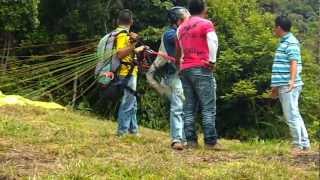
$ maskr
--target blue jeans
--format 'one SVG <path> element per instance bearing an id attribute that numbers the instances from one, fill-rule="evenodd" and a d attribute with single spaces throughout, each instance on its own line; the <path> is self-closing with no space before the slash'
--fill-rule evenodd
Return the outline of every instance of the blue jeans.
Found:
<path id="1" fill-rule="evenodd" d="M 191 68 L 181 72 L 181 78 L 186 99 L 184 105 L 184 113 L 183 117 L 184 123 L 184 130 L 187 142 L 197 143 L 197 135 L 196 131 L 195 118 L 199 108 L 200 108 L 202 117 L 202 121 L 204 134 L 204 140 L 205 144 L 213 145 L 217 143 L 217 133 L 215 125 L 216 107 L 216 83 L 215 79 L 211 70 L 204 68 Z"/>
<path id="2" fill-rule="evenodd" d="M 184 140 L 183 127 L 184 126 L 182 117 L 183 113 L 183 105 L 184 97 L 182 85 L 180 78 L 176 75 L 170 75 L 166 77 L 165 77 L 164 81 L 166 85 L 170 87 L 171 91 L 171 93 L 169 97 L 170 101 L 170 130 L 171 138 L 173 143 L 177 142 L 181 142 Z"/>
<path id="3" fill-rule="evenodd" d="M 288 86 L 282 86 L 278 87 L 279 94 L 279 98 L 282 106 L 283 113 L 289 127 L 291 135 L 293 139 L 293 144 L 301 148 L 309 148 L 310 144 L 307 131 L 303 120 L 300 114 L 298 104 L 299 96 L 302 90 L 302 86 L 295 87 L 292 91 L 288 92 Z"/>
<path id="4" fill-rule="evenodd" d="M 128 133 L 128 132 L 134 134 L 138 133 L 138 128 L 137 115 L 137 101 L 136 96 L 135 96 L 130 92 L 128 90 L 124 89 L 124 93 L 118 112 L 118 135 L 122 135 Z M 128 79 L 127 86 L 134 90 L 136 90 L 137 82 L 137 78 L 136 76 L 132 76 Z"/>

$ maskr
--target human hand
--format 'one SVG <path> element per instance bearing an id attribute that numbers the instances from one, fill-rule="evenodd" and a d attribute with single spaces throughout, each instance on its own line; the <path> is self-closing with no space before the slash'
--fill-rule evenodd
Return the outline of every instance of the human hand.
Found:
<path id="1" fill-rule="evenodd" d="M 278 98 L 278 94 L 279 96 L 278 92 L 278 88 L 276 87 L 272 87 L 271 92 L 270 94 L 271 98 L 275 99 Z"/>
<path id="2" fill-rule="evenodd" d="M 140 46 L 134 49 L 134 52 L 137 53 L 144 51 L 144 50 L 148 47 L 143 45 L 141 46 Z"/>
<path id="3" fill-rule="evenodd" d="M 169 97 L 171 93 L 171 90 L 168 86 L 160 85 L 155 88 L 158 93 L 162 96 L 164 96 Z"/>
<path id="4" fill-rule="evenodd" d="M 216 64 L 211 62 L 212 61 L 204 61 L 203 59 L 203 63 L 207 65 L 209 69 L 211 69 L 214 73 L 216 69 Z"/>
<path id="5" fill-rule="evenodd" d="M 295 88 L 294 83 L 294 82 L 290 80 L 289 83 L 289 87 L 287 93 L 290 92 Z"/>
<path id="6" fill-rule="evenodd" d="M 129 33 L 130 41 L 131 43 L 135 43 L 137 41 L 138 37 L 139 37 L 137 33 L 131 32 Z"/>
<path id="7" fill-rule="evenodd" d="M 216 64 L 214 63 L 210 63 L 209 61 L 209 67 L 214 73 L 216 70 Z"/>
<path id="8" fill-rule="evenodd" d="M 102 74 L 105 76 L 106 76 L 106 77 L 111 79 L 112 81 L 114 78 L 114 73 L 112 72 L 107 72 Z"/>

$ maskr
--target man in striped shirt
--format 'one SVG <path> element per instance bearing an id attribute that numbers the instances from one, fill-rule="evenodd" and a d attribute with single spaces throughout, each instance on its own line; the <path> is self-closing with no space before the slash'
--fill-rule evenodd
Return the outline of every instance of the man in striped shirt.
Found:
<path id="1" fill-rule="evenodd" d="M 275 56 L 272 68 L 272 75 L 271 82 L 272 92 L 271 94 L 274 99 L 278 97 L 281 103 L 283 112 L 291 133 L 293 140 L 293 153 L 297 153 L 301 152 L 310 148 L 310 144 L 307 131 L 305 127 L 304 122 L 300 114 L 298 104 L 299 96 L 302 90 L 303 82 L 301 76 L 302 68 L 302 64 L 299 41 L 295 37 L 290 31 L 291 27 L 291 21 L 287 17 L 283 16 L 278 16 L 275 21 L 275 35 L 280 38 L 280 42 L 275 54 Z"/>

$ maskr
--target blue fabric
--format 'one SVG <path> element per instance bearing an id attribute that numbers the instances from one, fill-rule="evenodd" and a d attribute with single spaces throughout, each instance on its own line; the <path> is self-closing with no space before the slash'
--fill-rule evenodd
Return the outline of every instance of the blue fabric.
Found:
<path id="1" fill-rule="evenodd" d="M 164 79 L 165 84 L 171 89 L 171 93 L 169 97 L 171 103 L 170 106 L 170 131 L 172 142 L 180 142 L 184 141 L 183 122 L 182 116 L 183 114 L 183 108 L 184 96 L 182 84 L 180 78 L 175 73 L 174 75 L 168 76 Z"/>
<path id="2" fill-rule="evenodd" d="M 164 47 L 166 52 L 169 56 L 174 57 L 176 56 L 176 37 L 177 28 L 174 26 L 170 26 L 165 32 L 163 36 L 163 41 Z M 171 75 L 177 72 L 177 69 L 175 65 L 171 63 L 166 63 L 162 69 L 164 70 L 163 74 L 166 75 Z"/>
<path id="3" fill-rule="evenodd" d="M 136 117 L 137 111 L 137 101 L 136 96 L 135 96 L 130 92 L 126 89 L 124 89 L 124 94 L 119 108 L 118 115 L 118 135 L 123 135 L 129 132 L 134 134 L 138 133 L 138 128 L 137 115 Z M 132 90 L 136 90 L 137 81 L 137 77 L 132 75 L 128 81 L 127 86 L 131 88 Z"/>
<path id="4" fill-rule="evenodd" d="M 293 89 L 292 91 L 288 92 L 289 86 L 281 86 L 278 88 L 279 92 L 279 97 L 282 107 L 283 113 L 289 127 L 293 140 L 293 144 L 301 148 L 309 148 L 310 146 L 310 142 L 309 140 L 307 131 L 303 120 L 300 114 L 298 104 L 299 96 L 302 90 L 302 86 L 298 86 Z"/>
<path id="5" fill-rule="evenodd" d="M 183 103 L 184 97 L 182 85 L 180 78 L 177 76 L 176 72 L 177 70 L 175 66 L 171 63 L 166 63 L 163 68 L 165 69 L 165 73 L 164 75 L 165 81 L 164 81 L 166 85 L 170 87 L 171 91 L 171 94 L 169 98 L 171 103 L 170 106 L 170 130 L 171 134 L 172 142 L 180 142 L 184 140 L 183 125 L 183 121 L 182 117 L 183 111 Z M 169 56 L 175 57 L 176 53 L 176 34 L 177 28 L 173 26 L 170 26 L 166 31 L 164 34 L 163 39 L 164 46 L 166 51 Z"/>
<path id="6" fill-rule="evenodd" d="M 215 125 L 216 109 L 216 83 L 215 79 L 211 70 L 204 68 L 191 68 L 181 72 L 181 80 L 183 85 L 184 93 L 186 98 L 183 109 L 184 129 L 185 134 L 187 142 L 193 142 L 197 143 L 197 135 L 196 131 L 195 118 L 198 111 L 198 107 L 200 108 L 202 117 L 202 121 L 204 136 L 204 140 L 205 144 L 213 145 L 217 143 L 217 133 Z"/>
<path id="7" fill-rule="evenodd" d="M 168 28 L 164 34 L 164 45 L 168 55 L 174 57 L 175 57 L 176 51 L 176 34 L 177 28 L 173 26 L 172 26 Z"/>
<path id="8" fill-rule="evenodd" d="M 296 39 L 292 33 L 289 33 L 284 36 L 281 39 L 275 54 L 275 56 L 272 68 L 271 86 L 273 87 L 282 86 L 288 85 L 291 77 L 290 74 L 291 61 L 296 60 L 298 65 L 297 70 L 297 74 L 295 82 L 295 86 L 299 86 L 303 85 L 303 82 L 301 76 L 302 68 L 302 64 L 299 41 Z"/>

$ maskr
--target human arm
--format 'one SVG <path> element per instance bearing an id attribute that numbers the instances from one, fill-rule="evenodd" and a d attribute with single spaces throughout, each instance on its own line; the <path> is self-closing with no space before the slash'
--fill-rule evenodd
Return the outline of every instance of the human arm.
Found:
<path id="1" fill-rule="evenodd" d="M 176 58 L 175 62 L 177 63 L 175 63 L 178 70 L 180 69 L 181 61 L 183 54 L 182 49 L 180 45 L 178 38 L 176 41 Z"/>
<path id="2" fill-rule="evenodd" d="M 119 59 L 123 59 L 128 56 L 132 53 L 134 52 L 136 53 L 140 52 L 144 50 L 144 46 L 137 47 L 137 48 L 135 47 L 137 43 L 136 40 L 138 37 L 139 36 L 135 33 L 131 32 L 129 35 L 129 36 L 125 33 L 120 33 L 117 37 L 116 48 L 117 52 L 117 56 Z"/>
<path id="3" fill-rule="evenodd" d="M 218 38 L 215 32 L 213 31 L 207 33 L 207 42 L 209 50 L 209 63 L 214 64 L 216 63 L 216 60 L 218 48 Z"/>
<path id="4" fill-rule="evenodd" d="M 278 87 L 272 87 L 270 96 L 272 97 L 270 98 L 276 99 L 278 96 Z"/>
<path id="5" fill-rule="evenodd" d="M 155 75 L 156 71 L 167 63 L 167 60 L 160 56 L 157 56 L 157 57 L 150 67 L 147 73 L 146 74 L 146 78 L 151 87 L 155 89 L 160 95 L 168 95 L 170 94 L 170 90 L 169 92 L 168 87 L 166 87 L 160 83 L 155 79 Z"/>
<path id="6" fill-rule="evenodd" d="M 290 76 L 289 87 L 288 92 L 290 92 L 293 88 L 294 90 L 295 84 L 295 83 L 297 72 L 297 60 L 291 60 L 290 67 Z"/>
<path id="7" fill-rule="evenodd" d="M 290 92 L 293 88 L 294 90 L 297 75 L 298 67 L 298 62 L 301 61 L 300 48 L 298 43 L 290 43 L 286 50 L 286 54 L 287 54 L 290 61 L 290 79 L 288 83 L 289 87 L 288 92 Z"/>
<path id="8" fill-rule="evenodd" d="M 209 67 L 213 70 L 215 70 L 216 60 L 218 48 L 218 38 L 216 33 L 215 30 L 214 24 L 210 21 L 209 20 L 201 27 L 203 27 L 203 31 L 205 34 L 205 35 L 207 42 L 209 53 L 209 59 L 204 63 L 208 63 Z"/>

